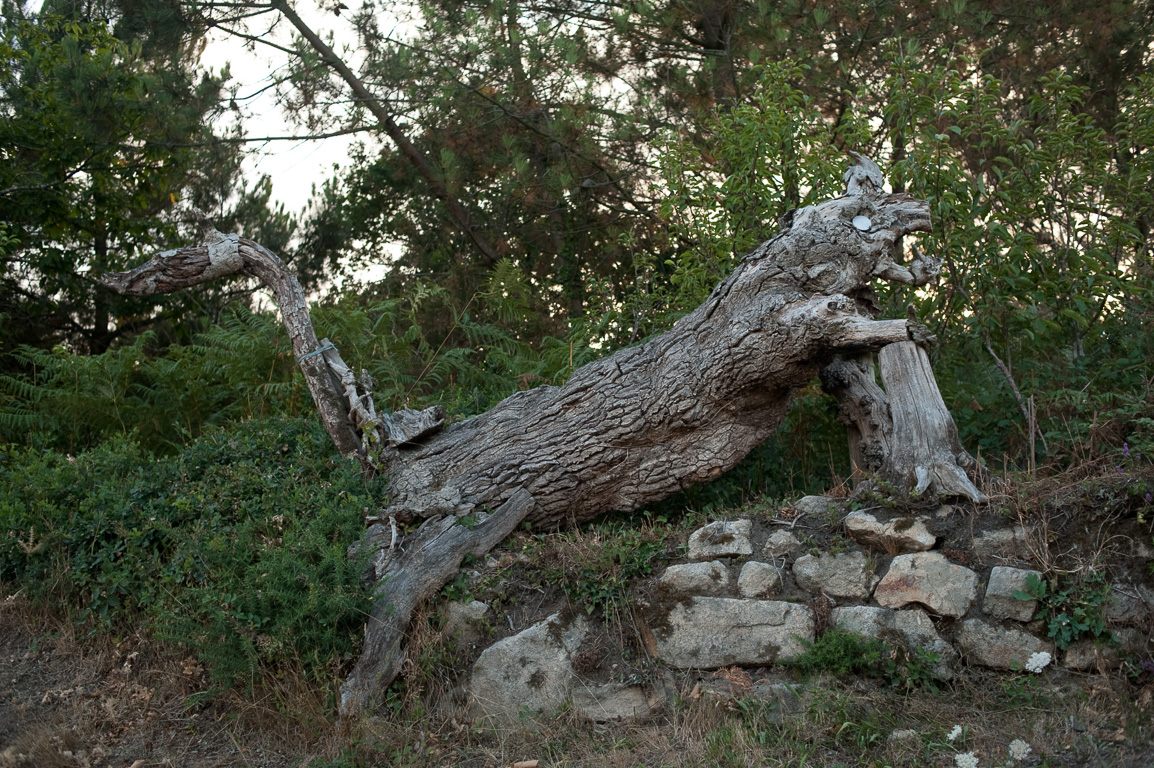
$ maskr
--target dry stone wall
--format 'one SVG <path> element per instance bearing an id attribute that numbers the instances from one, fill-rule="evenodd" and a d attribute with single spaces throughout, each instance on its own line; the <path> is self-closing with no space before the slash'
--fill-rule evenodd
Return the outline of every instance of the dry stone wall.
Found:
<path id="1" fill-rule="evenodd" d="M 951 680 L 963 664 L 1018 672 L 1049 658 L 1071 670 L 1095 670 L 1117 665 L 1125 652 L 1143 651 L 1150 638 L 1142 630 L 1154 616 L 1154 592 L 1141 585 L 1116 584 L 1106 607 L 1116 641 L 1113 645 L 1081 640 L 1060 653 L 1036 617 L 1037 601 L 1019 599 L 1030 576 L 1041 573 L 1028 567 L 1028 530 L 1008 524 L 970 531 L 968 548 L 945 547 L 935 531 L 957 531 L 961 512 L 947 506 L 921 516 L 886 516 L 881 510 L 840 515 L 837 499 L 806 497 L 793 504 L 793 521 L 716 520 L 688 536 L 685 563 L 672 564 L 655 575 L 635 607 L 634 618 L 653 669 L 635 683 L 595 684 L 573 667 L 587 628 L 584 618 L 567 621 L 556 615 L 492 646 L 477 660 L 462 699 L 472 715 L 494 720 L 508 719 L 512 702 L 553 707 L 563 701 L 588 718 L 601 721 L 650 715 L 677 697 L 718 686 L 679 691 L 672 674 L 712 669 L 731 677 L 738 668 L 769 668 L 797 658 L 824 630 L 835 627 L 911 651 L 923 650 L 936 655 L 930 674 L 940 680 Z M 821 547 L 799 521 L 809 517 L 838 532 Z M 757 688 L 751 681 L 742 688 L 747 694 Z"/>

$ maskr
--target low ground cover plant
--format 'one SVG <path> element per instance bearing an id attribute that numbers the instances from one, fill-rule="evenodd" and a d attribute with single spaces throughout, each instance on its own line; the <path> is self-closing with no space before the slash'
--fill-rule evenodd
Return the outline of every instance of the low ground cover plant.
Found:
<path id="1" fill-rule="evenodd" d="M 203 660 L 217 687 L 230 687 L 250 678 L 259 666 L 289 659 L 324 677 L 329 664 L 349 659 L 358 649 L 369 596 L 361 581 L 363 563 L 348 557 L 347 547 L 361 535 L 364 510 L 373 506 L 381 490 L 361 477 L 359 467 L 332 457 L 326 433 L 312 421 L 275 418 L 245 422 L 200 438 L 172 457 L 150 457 L 129 440 L 111 441 L 78 456 L 6 446 L 0 450 L 0 519 L 10 534 L 0 540 L 0 579 L 36 603 L 63 606 L 87 631 L 119 633 L 138 626 L 193 650 Z"/>

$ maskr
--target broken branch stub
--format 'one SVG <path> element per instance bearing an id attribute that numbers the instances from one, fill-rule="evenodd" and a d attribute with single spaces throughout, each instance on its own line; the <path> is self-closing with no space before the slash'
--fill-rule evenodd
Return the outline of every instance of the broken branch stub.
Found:
<path id="1" fill-rule="evenodd" d="M 925 351 L 914 341 L 885 345 L 877 355 L 883 387 L 877 384 L 872 356 L 856 356 L 837 360 L 821 371 L 822 388 L 839 401 L 838 418 L 847 427 L 851 462 L 855 480 L 868 488 L 875 487 L 874 478 L 881 479 L 900 491 L 920 496 L 928 493 L 943 497 L 963 497 L 975 503 L 986 501 L 986 497 L 968 477 L 967 470 L 974 466 L 974 460 L 961 446 L 956 427 L 936 386 Z"/>
<path id="2" fill-rule="evenodd" d="M 353 671 L 341 687 L 340 711 L 343 718 L 381 704 L 384 692 L 399 671 L 404 658 L 403 640 L 413 612 L 454 576 L 466 554 L 482 556 L 515 530 L 531 507 L 533 498 L 522 489 L 515 489 L 507 501 L 491 513 L 470 508 L 458 510 L 458 514 L 428 519 L 405 542 L 402 550 L 395 550 L 386 543 L 394 540 L 393 532 L 378 524 L 369 529 L 363 543 L 375 547 L 373 574 L 377 599 L 367 623 L 364 650 Z"/>
<path id="3" fill-rule="evenodd" d="M 888 466 L 882 469 L 898 487 L 919 495 L 930 491 L 941 496 L 960 496 L 976 503 L 985 501 L 986 497 L 970 480 L 966 472 L 975 462 L 961 445 L 956 426 L 938 390 L 926 352 L 917 344 L 907 342 L 883 347 L 879 353 L 880 376 L 889 398 L 893 432 Z"/>

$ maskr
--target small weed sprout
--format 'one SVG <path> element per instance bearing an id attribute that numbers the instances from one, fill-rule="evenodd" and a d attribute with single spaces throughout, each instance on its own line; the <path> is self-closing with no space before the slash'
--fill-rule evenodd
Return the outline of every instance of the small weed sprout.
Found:
<path id="1" fill-rule="evenodd" d="M 1048 666 L 1052 658 L 1047 651 L 1031 654 L 1024 666 L 1016 661 L 1011 663 L 1011 670 L 1024 674 L 1015 676 L 1002 682 L 1001 687 L 1013 706 L 1036 706 L 1045 698 L 1036 688 L 1036 676 Z"/>
<path id="2" fill-rule="evenodd" d="M 15 531 L 9 531 L 9 538 L 15 538 L 16 542 L 26 555 L 34 554 L 41 550 L 44 545 L 45 541 L 42 537 L 37 541 L 35 526 L 32 526 L 25 539 L 25 532 L 21 531 L 18 536 Z"/>

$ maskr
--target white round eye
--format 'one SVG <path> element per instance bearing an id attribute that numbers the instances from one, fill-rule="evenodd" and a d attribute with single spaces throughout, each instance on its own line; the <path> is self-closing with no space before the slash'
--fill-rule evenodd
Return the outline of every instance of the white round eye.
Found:
<path id="1" fill-rule="evenodd" d="M 872 227 L 872 223 L 868 217 L 861 215 L 853 217 L 852 223 L 855 228 L 862 231 L 867 231 Z"/>

